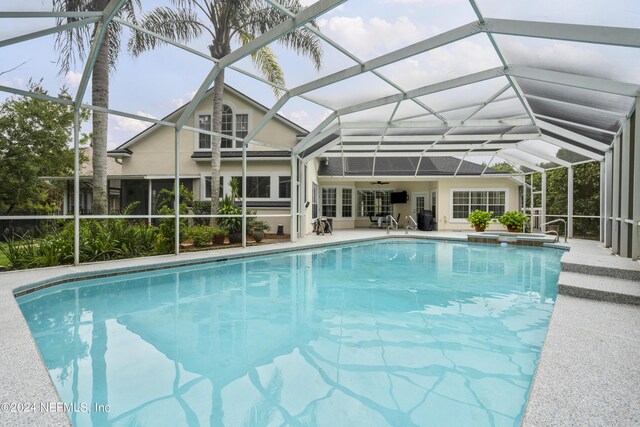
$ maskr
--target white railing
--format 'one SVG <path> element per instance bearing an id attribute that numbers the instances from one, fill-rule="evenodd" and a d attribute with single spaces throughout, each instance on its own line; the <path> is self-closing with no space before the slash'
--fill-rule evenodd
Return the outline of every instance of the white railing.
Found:
<path id="1" fill-rule="evenodd" d="M 407 224 L 405 230 L 405 234 L 408 234 L 409 229 L 414 230 L 414 231 L 417 230 L 417 224 L 415 220 L 413 219 L 411 215 L 408 215 L 404 218 L 407 220 Z M 413 222 L 413 226 L 411 226 L 409 222 L 410 220 L 412 224 Z"/>

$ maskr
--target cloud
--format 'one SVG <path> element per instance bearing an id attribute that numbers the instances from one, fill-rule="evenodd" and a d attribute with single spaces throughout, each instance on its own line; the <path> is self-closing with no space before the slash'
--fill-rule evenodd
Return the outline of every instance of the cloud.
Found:
<path id="1" fill-rule="evenodd" d="M 80 83 L 82 78 L 82 73 L 78 72 L 70 71 L 65 75 L 65 82 L 68 88 L 72 91 L 76 91 L 79 86 Z M 91 80 L 89 80 L 90 84 Z"/>
<path id="2" fill-rule="evenodd" d="M 173 98 L 166 103 L 167 107 L 171 108 L 173 110 L 177 109 L 188 103 L 195 96 L 196 92 L 196 90 L 185 93 L 182 97 L 174 98 Z"/>
<path id="3" fill-rule="evenodd" d="M 151 125 L 151 123 L 128 118 L 120 116 L 113 116 L 114 128 L 115 131 L 124 132 L 132 134 L 136 134 L 143 131 Z M 156 117 L 151 114 L 147 113 L 143 111 L 138 111 L 134 114 L 141 116 L 155 119 Z"/>
<path id="4" fill-rule="evenodd" d="M 311 130 L 315 128 L 319 124 L 327 117 L 331 114 L 331 110 L 325 109 L 321 114 L 317 115 L 313 115 L 309 114 L 306 110 L 302 110 L 294 111 L 290 113 L 283 113 L 283 115 L 295 123 L 306 129 Z"/>
<path id="5" fill-rule="evenodd" d="M 18 77 L 11 77 L 13 78 L 0 80 L 0 85 L 20 89 L 25 89 L 27 86 L 27 82 L 25 79 Z"/>
<path id="6" fill-rule="evenodd" d="M 499 66 L 500 62 L 492 47 L 488 45 L 484 45 L 471 40 L 463 40 L 453 44 L 433 50 L 385 67 L 383 72 L 394 81 L 405 88 L 414 88 L 431 84 L 468 74 Z"/>
<path id="7" fill-rule="evenodd" d="M 426 29 L 418 27 L 406 16 L 399 17 L 394 21 L 389 21 L 383 18 L 374 17 L 366 21 L 361 17 L 334 16 L 328 19 L 321 19 L 317 21 L 321 29 L 334 38 L 350 51 L 359 56 L 369 56 L 373 53 L 385 53 L 408 44 L 413 43 L 426 37 L 427 33 Z"/>

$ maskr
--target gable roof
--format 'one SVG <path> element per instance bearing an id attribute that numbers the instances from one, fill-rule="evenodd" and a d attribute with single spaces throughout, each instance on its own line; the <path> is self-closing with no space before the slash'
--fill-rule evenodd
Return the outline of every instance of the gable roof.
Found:
<path id="1" fill-rule="evenodd" d="M 156 130 L 159 125 L 156 123 L 131 138 L 114 149 L 107 152 L 110 154 L 123 154 L 121 153 L 131 154 L 129 148 L 145 136 Z M 223 90 L 234 95 L 266 113 L 270 110 L 270 109 L 252 98 L 232 87 L 225 83 Z M 273 118 L 296 131 L 298 135 L 304 135 L 308 134 L 308 130 L 283 116 L 278 112 Z M 161 119 L 163 121 L 169 121 L 170 118 L 185 109 L 188 104 L 184 104 Z M 214 89 L 213 87 L 206 91 L 207 94 Z"/>

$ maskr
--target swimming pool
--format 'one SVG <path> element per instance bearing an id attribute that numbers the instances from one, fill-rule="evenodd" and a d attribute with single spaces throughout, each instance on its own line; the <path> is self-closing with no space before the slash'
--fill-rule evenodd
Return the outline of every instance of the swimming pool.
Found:
<path id="1" fill-rule="evenodd" d="M 41 290 L 17 298 L 61 399 L 70 405 L 69 415 L 75 425 L 321 425 L 519 425 L 555 299 L 561 252 L 553 249 L 442 242 L 412 239 L 395 239 L 301 251 L 74 282 Z"/>

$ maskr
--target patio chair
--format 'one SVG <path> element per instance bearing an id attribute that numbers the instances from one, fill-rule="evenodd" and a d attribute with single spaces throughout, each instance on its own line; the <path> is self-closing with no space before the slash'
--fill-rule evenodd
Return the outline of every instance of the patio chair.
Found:
<path id="1" fill-rule="evenodd" d="M 373 215 L 370 214 L 369 216 L 370 222 L 369 228 L 379 227 L 378 218 L 373 219 Z"/>

